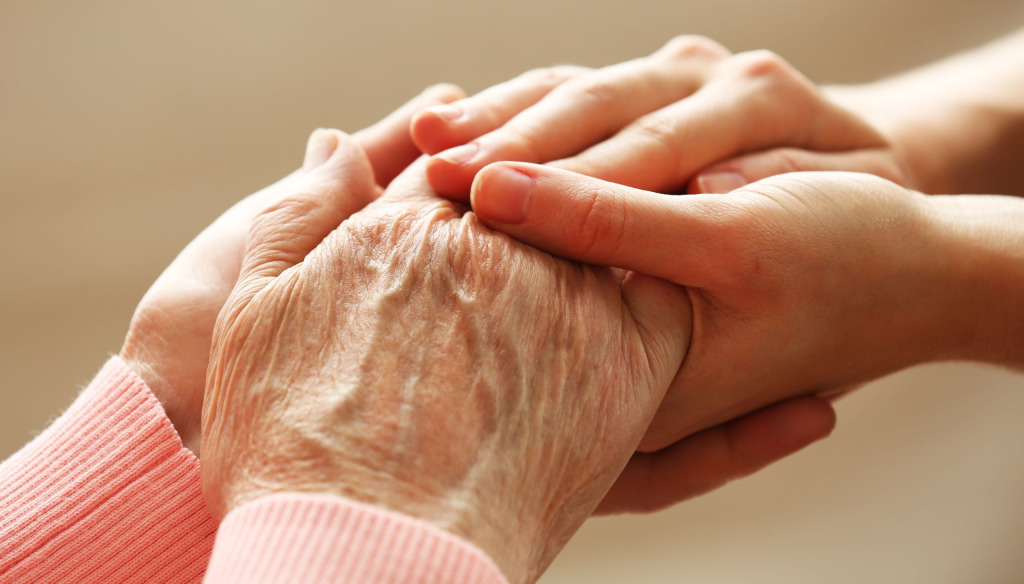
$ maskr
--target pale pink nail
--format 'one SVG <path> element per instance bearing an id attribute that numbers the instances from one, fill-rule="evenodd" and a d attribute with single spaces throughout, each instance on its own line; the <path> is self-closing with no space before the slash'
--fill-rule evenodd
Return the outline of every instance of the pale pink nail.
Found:
<path id="1" fill-rule="evenodd" d="M 463 116 L 465 112 L 462 107 L 452 104 L 444 104 L 427 108 L 428 111 L 447 121 L 453 121 Z"/>
<path id="2" fill-rule="evenodd" d="M 303 166 L 304 169 L 308 171 L 319 166 L 331 158 L 338 145 L 337 137 L 335 133 L 321 128 L 315 130 L 310 136 L 307 145 Z"/>
<path id="3" fill-rule="evenodd" d="M 745 177 L 740 173 L 733 171 L 720 171 L 701 175 L 697 179 L 697 185 L 701 193 L 716 194 L 723 194 L 728 193 L 747 184 Z"/>
<path id="4" fill-rule="evenodd" d="M 479 150 L 478 144 L 474 143 L 470 143 L 453 148 L 438 154 L 437 157 L 445 160 L 454 165 L 463 165 L 469 162 L 475 157 Z"/>
<path id="5" fill-rule="evenodd" d="M 512 167 L 502 166 L 493 166 L 486 170 L 472 199 L 474 211 L 486 219 L 497 222 L 509 224 L 519 224 L 526 220 L 532 192 L 535 182 L 533 177 Z"/>

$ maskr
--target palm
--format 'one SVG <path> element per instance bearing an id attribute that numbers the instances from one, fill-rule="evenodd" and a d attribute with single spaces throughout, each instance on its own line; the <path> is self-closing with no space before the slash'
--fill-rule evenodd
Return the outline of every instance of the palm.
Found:
<path id="1" fill-rule="evenodd" d="M 237 280 L 245 248 L 248 228 L 256 211 L 270 198 L 287 189 L 294 174 L 234 205 L 191 242 L 161 275 L 144 296 L 133 315 L 121 354 L 124 359 L 146 382 L 165 408 L 189 448 L 198 453 L 198 447 L 190 437 L 198 437 L 198 415 L 201 409 L 212 336 L 217 316 Z"/>

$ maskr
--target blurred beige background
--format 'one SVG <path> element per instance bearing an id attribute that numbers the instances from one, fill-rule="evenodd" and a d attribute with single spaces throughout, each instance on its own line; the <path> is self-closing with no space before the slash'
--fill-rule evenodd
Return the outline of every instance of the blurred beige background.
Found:
<path id="1" fill-rule="evenodd" d="M 307 132 L 319 125 L 355 130 L 379 118 L 429 83 L 452 80 L 473 92 L 531 67 L 568 62 L 599 66 L 651 52 L 675 33 L 705 33 L 735 50 L 771 47 L 820 82 L 861 82 L 962 49 L 1024 24 L 1024 4 L 1018 0 L 865 0 L 843 3 L 815 0 L 721 0 L 598 2 L 579 0 L 480 2 L 184 1 L 164 3 L 94 0 L 89 2 L 4 0 L 0 4 L 0 249 L 4 250 L 0 294 L 0 365 L 4 373 L 0 411 L 0 454 L 6 456 L 46 425 L 119 345 L 135 302 L 182 245 L 233 201 L 298 166 Z M 843 402 L 835 437 L 757 476 L 659 515 L 591 520 L 547 574 L 543 582 L 1004 583 L 1024 581 L 1024 376 L 980 367 L 942 364 L 883 379 Z"/>

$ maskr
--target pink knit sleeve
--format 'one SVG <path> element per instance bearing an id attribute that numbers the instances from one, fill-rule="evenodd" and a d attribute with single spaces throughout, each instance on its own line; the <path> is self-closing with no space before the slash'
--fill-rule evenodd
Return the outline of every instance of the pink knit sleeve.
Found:
<path id="1" fill-rule="evenodd" d="M 455 536 L 414 518 L 338 497 L 295 494 L 267 496 L 242 506 L 230 513 L 222 522 L 206 578 L 206 584 L 246 583 L 259 584 L 303 583 L 486 584 L 508 584 L 491 559 L 476 547 Z"/>
<path id="2" fill-rule="evenodd" d="M 217 526 L 207 511 L 200 492 L 198 460 L 182 444 L 159 403 L 142 381 L 119 359 L 113 357 L 67 411 L 43 433 L 0 466 L 0 583 L 193 583 L 201 581 L 209 563 L 208 582 L 290 583 L 295 582 L 506 583 L 499 570 L 485 554 L 465 541 L 415 519 L 341 498 L 294 495 L 266 497 L 235 510 L 223 521 L 211 562 L 210 557 Z"/>
<path id="3" fill-rule="evenodd" d="M 7 583 L 95 583 L 142 582 L 194 583 L 202 580 L 217 528 L 201 498 L 198 461 L 182 444 L 159 403 L 142 381 L 119 359 L 113 357 L 67 411 L 44 432 L 0 466 L 0 581 Z"/>

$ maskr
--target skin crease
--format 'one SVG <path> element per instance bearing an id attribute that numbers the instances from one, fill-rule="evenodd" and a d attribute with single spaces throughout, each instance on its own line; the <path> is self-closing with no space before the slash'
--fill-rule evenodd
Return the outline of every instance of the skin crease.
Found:
<path id="1" fill-rule="evenodd" d="M 148 291 L 136 309 L 120 356 L 147 384 L 161 403 L 186 447 L 200 454 L 200 417 L 213 328 L 224 302 L 237 281 L 247 237 L 255 216 L 263 208 L 301 189 L 311 187 L 311 167 L 321 163 L 331 153 L 317 152 L 315 137 L 323 132 L 312 135 L 303 168 L 232 207 L 185 248 Z M 747 475 L 829 434 L 834 424 L 834 414 L 826 403 L 819 400 L 799 400 L 748 415 L 687 439 L 675 466 L 673 502 L 718 488 L 732 479 Z M 439 86 L 429 89 L 378 124 L 353 136 L 369 155 L 378 185 L 385 185 L 418 155 L 407 130 L 411 116 L 424 107 L 460 97 L 460 89 L 450 86 Z M 667 504 L 666 500 L 631 496 L 635 489 L 617 488 L 595 511 L 601 513 L 648 510 Z M 567 67 L 547 82 L 554 83 L 576 71 Z M 321 174 L 312 178 L 315 183 L 335 178 Z"/>
<path id="2" fill-rule="evenodd" d="M 201 407 L 213 329 L 218 314 L 237 280 L 248 231 L 254 216 L 267 205 L 291 192 L 305 180 L 306 169 L 300 169 L 274 184 L 238 202 L 201 233 L 187 246 L 149 289 L 134 312 L 120 355 L 147 384 L 164 408 L 186 447 L 199 453 Z M 369 152 L 378 184 L 382 187 L 418 156 L 408 132 L 409 121 L 414 113 L 426 107 L 455 100 L 465 95 L 460 89 L 447 84 L 429 88 L 381 122 L 356 134 L 354 139 Z"/>
<path id="3" fill-rule="evenodd" d="M 834 100 L 776 54 L 764 50 L 733 54 L 713 40 L 697 36 L 680 36 L 649 56 L 597 70 L 579 70 L 565 76 L 565 68 L 533 71 L 439 110 L 427 109 L 413 119 L 412 136 L 423 152 L 433 155 L 427 168 L 431 184 L 444 196 L 467 201 L 474 175 L 491 162 L 504 161 L 543 163 L 623 185 L 660 192 L 724 192 L 771 175 L 800 170 L 845 170 L 869 172 L 908 186 L 914 185 L 905 154 L 889 135 Z M 476 152 L 470 160 L 460 160 L 461 153 Z M 453 107 L 461 114 L 452 118 Z"/>
<path id="4" fill-rule="evenodd" d="M 768 179 L 726 196 L 700 195 L 673 197 L 644 192 L 542 166 L 500 162 L 481 173 L 475 185 L 473 205 L 486 224 L 562 257 L 646 272 L 687 287 L 695 324 L 687 357 L 640 447 L 643 452 L 657 451 L 694 432 L 786 398 L 841 389 L 926 360 L 955 357 L 956 322 L 943 323 L 949 329 L 937 328 L 935 314 L 944 314 L 954 282 L 927 217 L 925 197 L 873 176 L 836 173 L 799 173 Z M 527 215 L 518 223 L 495 220 L 493 201 L 528 195 Z M 510 172 L 530 176 L 533 186 L 522 188 L 504 178 Z"/>
<path id="5" fill-rule="evenodd" d="M 202 459 L 204 493 L 215 517 L 267 493 L 299 491 L 340 495 L 418 517 L 473 542 L 491 556 L 512 582 L 533 582 L 602 499 L 635 449 L 683 358 L 691 322 L 683 289 L 656 279 L 559 260 L 483 226 L 465 207 L 437 197 L 426 181 L 422 160 L 391 184 L 385 196 L 351 217 L 335 208 L 354 192 L 372 188 L 367 174 L 350 165 L 344 187 L 312 198 L 299 195 L 258 215 L 241 277 L 218 320 L 207 382 Z M 353 146 L 341 138 L 338 157 Z"/>
<path id="6" fill-rule="evenodd" d="M 874 176 L 845 173 L 796 173 L 765 179 L 724 196 L 668 196 L 624 187 L 545 166 L 499 162 L 480 173 L 473 188 L 473 209 L 486 224 L 561 257 L 645 272 L 687 287 L 693 314 L 693 333 L 684 363 L 640 446 L 607 498 L 608 504 L 647 511 L 679 501 L 690 493 L 679 463 L 699 461 L 717 448 L 711 441 L 724 430 L 717 426 L 678 442 L 677 437 L 779 399 L 806 394 L 839 395 L 865 382 L 919 363 L 944 360 L 971 360 L 1018 368 L 1024 367 L 1024 301 L 1024 200 L 1008 196 L 924 196 Z M 732 442 L 757 425 L 772 426 L 783 414 L 761 417 L 754 413 L 742 428 L 726 426 Z M 743 459 L 745 447 L 731 450 L 730 458 Z"/>

